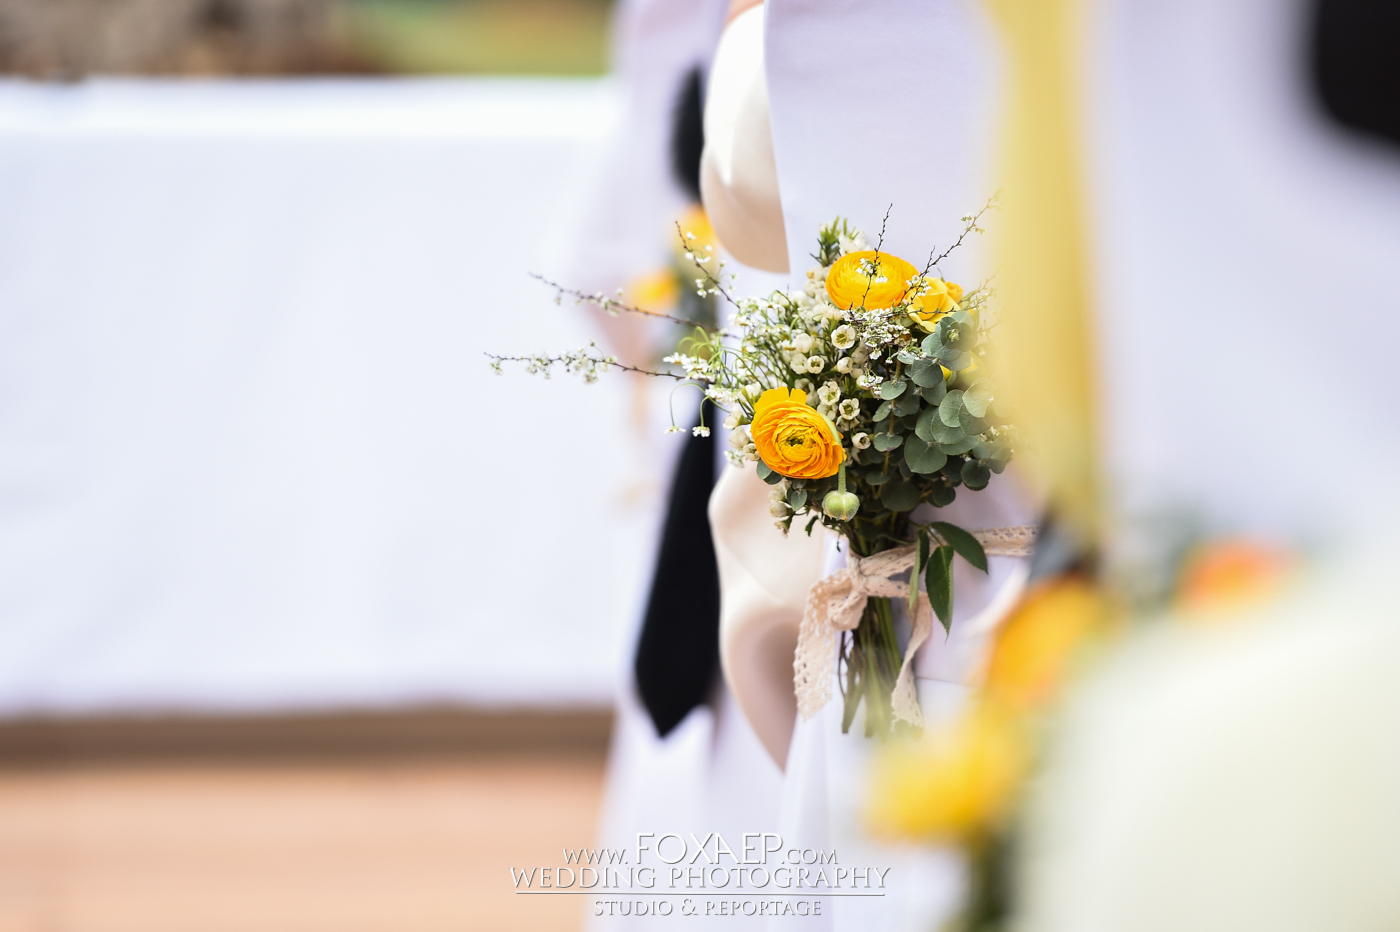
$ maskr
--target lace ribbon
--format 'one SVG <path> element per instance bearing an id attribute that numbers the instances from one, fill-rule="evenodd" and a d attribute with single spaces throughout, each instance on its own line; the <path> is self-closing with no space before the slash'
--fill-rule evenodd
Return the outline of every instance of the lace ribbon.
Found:
<path id="1" fill-rule="evenodd" d="M 851 553 L 847 566 L 818 581 L 810 590 L 800 629 L 794 664 L 794 679 L 799 711 L 804 720 L 812 718 L 830 699 L 840 633 L 857 628 L 870 596 L 908 600 L 909 584 L 889 578 L 913 568 L 915 545 L 909 545 L 862 558 Z M 912 671 L 913 656 L 932 632 L 932 609 L 926 594 L 920 590 L 916 597 L 909 641 L 891 698 L 894 717 L 920 727 L 923 723 Z M 986 529 L 972 532 L 990 556 L 1028 556 L 1031 552 L 1037 532 L 1033 525 Z"/>

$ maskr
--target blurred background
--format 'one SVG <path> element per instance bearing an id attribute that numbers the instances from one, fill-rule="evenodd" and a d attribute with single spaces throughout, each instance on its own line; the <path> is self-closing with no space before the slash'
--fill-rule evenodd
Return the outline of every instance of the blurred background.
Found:
<path id="1" fill-rule="evenodd" d="M 590 184 L 621 106 L 608 72 L 612 5 L 608 0 L 0 0 L 0 499 L 0 930 L 576 929 L 583 904 L 570 897 L 511 897 L 506 867 L 555 863 L 559 848 L 593 842 L 614 696 L 622 683 L 665 478 L 664 404 L 639 409 L 631 385 L 491 375 L 481 353 L 570 349 L 595 335 L 582 310 L 557 306 L 529 272 L 567 275 Z"/>

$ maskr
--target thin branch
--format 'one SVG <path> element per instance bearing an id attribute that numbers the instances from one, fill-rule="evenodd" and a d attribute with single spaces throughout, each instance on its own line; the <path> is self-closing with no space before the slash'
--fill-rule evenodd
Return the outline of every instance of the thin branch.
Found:
<path id="1" fill-rule="evenodd" d="M 962 244 L 967 235 L 975 230 L 981 232 L 977 222 L 987 211 L 996 208 L 1000 191 L 991 196 L 981 209 L 971 218 L 956 241 L 942 253 L 935 258 L 931 250 L 929 261 L 921 274 L 926 275 L 951 253 Z"/>
<path id="2" fill-rule="evenodd" d="M 696 327 L 709 332 L 716 332 L 719 328 L 693 320 L 663 313 L 647 310 L 618 301 L 600 292 L 590 294 L 558 284 L 536 273 L 530 273 L 531 277 L 554 289 L 557 297 L 567 295 L 575 299 L 577 303 L 592 303 L 609 312 L 624 312 L 654 318 L 667 320 L 680 325 Z"/>
<path id="3" fill-rule="evenodd" d="M 563 364 L 571 372 L 574 365 L 572 360 L 562 355 L 554 356 L 547 355 L 531 356 L 508 356 L 485 353 L 493 367 L 503 362 L 519 362 L 533 365 L 543 370 L 555 364 Z M 680 374 L 636 367 L 619 362 L 610 357 L 585 356 L 586 360 L 601 368 L 611 368 L 656 377 L 667 377 L 684 382 L 692 382 L 696 380 Z"/>
<path id="4" fill-rule="evenodd" d="M 694 255 L 694 250 L 688 241 L 678 221 L 675 225 L 684 252 L 691 260 L 696 269 L 701 272 L 707 285 L 720 295 L 732 306 L 738 308 L 738 303 L 727 291 L 720 280 L 707 269 Z"/>

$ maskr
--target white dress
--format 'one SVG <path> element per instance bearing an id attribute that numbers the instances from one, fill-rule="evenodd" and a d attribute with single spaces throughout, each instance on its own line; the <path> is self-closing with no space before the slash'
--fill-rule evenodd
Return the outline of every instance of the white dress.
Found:
<path id="1" fill-rule="evenodd" d="M 810 266 L 817 228 L 840 215 L 866 230 L 873 244 L 889 211 L 882 248 L 921 266 L 931 251 L 948 247 L 962 230 L 962 216 L 975 212 L 995 191 L 988 165 L 992 147 L 998 69 L 990 26 L 975 3 L 958 0 L 905 0 L 873 3 L 860 0 L 767 0 L 763 49 L 776 183 L 780 197 L 791 279 L 799 281 Z M 773 923 L 823 929 L 926 929 L 957 906 L 962 885 L 960 865 L 948 852 L 877 845 L 865 838 L 860 814 L 871 792 L 864 773 L 875 742 L 862 736 L 859 719 L 848 735 L 841 735 L 839 702 L 833 701 L 813 719 L 798 724 L 785 759 L 781 828 L 785 849 L 836 852 L 837 864 L 888 869 L 877 897 L 825 897 L 821 916 L 776 918 Z M 953 634 L 946 642 L 936 635 L 916 659 L 920 698 L 927 717 L 935 720 L 956 708 L 976 676 L 986 639 L 1025 582 L 1025 560 L 993 557 L 988 577 L 958 563 Z M 1008 473 L 977 494 L 964 491 L 940 516 L 971 529 L 1027 524 L 1035 517 L 1026 496 Z M 950 280 L 972 283 L 987 271 L 975 239 L 940 266 Z M 790 727 L 780 705 L 753 702 L 745 706 L 761 735 Z M 756 676 L 773 664 L 743 665 L 726 657 L 729 676 Z M 761 687 L 736 680 L 732 686 L 741 699 L 766 693 Z M 845 558 L 831 544 L 825 571 L 837 569 Z"/>

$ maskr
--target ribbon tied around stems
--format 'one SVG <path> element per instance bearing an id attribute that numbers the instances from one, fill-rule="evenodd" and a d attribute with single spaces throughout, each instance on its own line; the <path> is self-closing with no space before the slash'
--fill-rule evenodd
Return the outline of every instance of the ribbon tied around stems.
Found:
<path id="1" fill-rule="evenodd" d="M 916 545 L 908 545 L 864 557 L 849 553 L 847 566 L 816 582 L 810 590 L 801 624 L 794 662 L 794 683 L 801 719 L 808 720 L 830 701 L 841 632 L 857 629 L 869 599 L 875 597 L 909 600 L 910 586 L 918 587 L 917 578 L 906 583 L 889 578 L 913 569 Z M 892 715 L 918 728 L 923 725 L 912 668 L 913 656 L 931 634 L 933 613 L 926 593 L 919 591 L 913 604 L 911 635 L 891 697 Z M 1035 527 L 1020 526 L 1011 528 L 994 528 L 973 532 L 988 555 L 1027 556 L 1035 540 Z"/>

